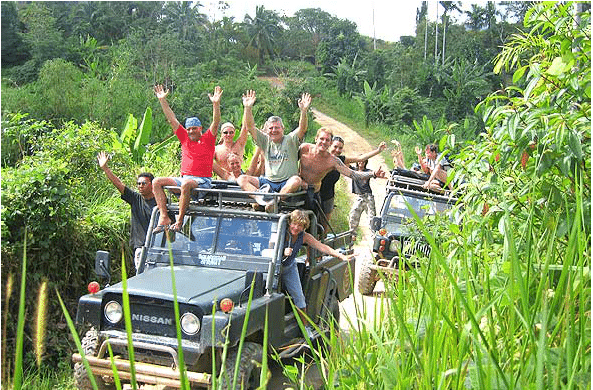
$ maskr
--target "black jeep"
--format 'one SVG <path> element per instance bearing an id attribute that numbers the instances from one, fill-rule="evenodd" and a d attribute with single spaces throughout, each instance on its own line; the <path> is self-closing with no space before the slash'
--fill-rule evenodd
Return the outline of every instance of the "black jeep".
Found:
<path id="1" fill-rule="evenodd" d="M 302 205 L 304 192 L 284 201 L 274 200 L 275 213 L 254 212 L 249 204 L 254 201 L 236 187 L 224 184 L 225 189 L 200 190 L 201 199 L 190 204 L 181 233 L 165 232 L 151 234 L 158 220 L 158 209 L 154 208 L 138 274 L 127 280 L 132 331 L 133 358 L 137 382 L 180 387 L 179 347 L 176 329 L 178 320 L 181 330 L 181 345 L 188 380 L 192 386 L 211 386 L 213 371 L 229 374 L 230 382 L 223 380 L 224 388 L 230 388 L 236 360 L 240 361 L 237 389 L 257 388 L 267 316 L 268 329 L 267 334 L 268 351 L 275 350 L 282 358 L 295 354 L 304 343 L 300 327 L 281 283 L 281 265 L 284 237 L 291 210 Z M 81 342 L 94 377 L 100 388 L 112 386 L 116 367 L 120 380 L 130 380 L 132 373 L 124 315 L 123 284 L 119 283 L 80 298 L 76 323 L 91 326 Z M 307 300 L 307 316 L 324 332 L 339 319 L 339 302 L 351 295 L 354 261 L 346 262 L 331 256 L 321 256 L 311 247 L 309 253 L 299 256 L 303 263 L 307 260 L 301 276 L 304 294 Z M 80 355 L 74 354 L 76 386 L 81 389 L 91 389 L 91 384 Z M 324 242 L 334 248 L 351 252 L 351 232 L 346 232 Z M 180 318 L 175 317 L 172 273 L 174 274 Z M 99 271 L 109 266 L 99 253 L 96 263 Z M 316 235 L 316 216 L 311 212 L 311 234 Z M 170 201 L 168 207 L 170 214 L 178 213 L 178 204 Z M 246 332 L 241 351 L 238 349 L 244 325 Z M 226 347 L 227 351 L 224 367 L 221 362 Z M 111 364 L 109 347 L 115 359 Z M 248 309 L 249 294 L 253 297 Z"/>
<path id="2" fill-rule="evenodd" d="M 408 207 L 408 204 L 419 217 L 441 213 L 452 207 L 458 201 L 449 191 L 437 192 L 427 190 L 422 187 L 427 177 L 415 172 L 396 168 L 392 172 L 387 184 L 385 196 L 380 215 L 372 219 L 370 228 L 373 233 L 372 257 L 362 261 L 358 282 L 358 289 L 361 294 L 371 294 L 381 275 L 397 274 L 401 266 L 405 268 L 416 264 L 411 257 L 422 254 L 429 257 L 431 248 L 420 236 L 419 232 L 412 231 L 409 226 L 413 216 Z"/>

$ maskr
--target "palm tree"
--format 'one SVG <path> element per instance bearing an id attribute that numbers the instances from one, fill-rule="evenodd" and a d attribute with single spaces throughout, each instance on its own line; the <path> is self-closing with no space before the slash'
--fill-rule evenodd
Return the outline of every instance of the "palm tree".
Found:
<path id="1" fill-rule="evenodd" d="M 420 23 L 424 22 L 424 61 L 426 61 L 427 53 L 427 46 L 428 22 L 427 18 L 428 10 L 428 2 L 426 1 L 422 1 L 422 5 L 420 9 L 417 9 L 417 13 L 416 20 L 417 27 Z"/>
<path id="2" fill-rule="evenodd" d="M 496 8 L 496 4 L 492 1 L 488 1 L 485 8 L 484 9 L 484 19 L 488 30 L 491 30 L 492 28 L 496 23 L 496 17 L 499 13 Z"/>
<path id="3" fill-rule="evenodd" d="M 484 8 L 480 6 L 475 4 L 471 4 L 471 11 L 464 11 L 468 18 L 465 24 L 467 28 L 473 31 L 478 31 L 485 27 L 484 18 Z"/>
<path id="4" fill-rule="evenodd" d="M 199 2 L 190 2 L 180 1 L 178 2 L 170 2 L 166 3 L 163 13 L 167 23 L 172 30 L 177 32 L 182 40 L 195 40 L 199 35 L 199 29 L 207 23 L 207 19 L 206 15 L 199 13 L 198 9 L 202 6 Z"/>
<path id="5" fill-rule="evenodd" d="M 461 4 L 460 0 L 456 2 L 452 1 L 442 1 L 438 2 L 443 6 L 444 9 L 442 17 L 443 21 L 443 35 L 442 64 L 445 60 L 446 37 L 447 19 L 447 13 L 455 10 L 460 12 L 461 11 L 459 7 Z"/>
<path id="6" fill-rule="evenodd" d="M 257 50 L 260 63 L 263 63 L 266 54 L 273 58 L 275 54 L 275 47 L 276 39 L 281 30 L 280 23 L 280 18 L 276 12 L 271 10 L 267 10 L 262 6 L 256 6 L 256 13 L 255 18 L 253 18 L 247 14 L 244 20 L 244 25 L 250 38 L 247 46 L 253 47 Z"/>

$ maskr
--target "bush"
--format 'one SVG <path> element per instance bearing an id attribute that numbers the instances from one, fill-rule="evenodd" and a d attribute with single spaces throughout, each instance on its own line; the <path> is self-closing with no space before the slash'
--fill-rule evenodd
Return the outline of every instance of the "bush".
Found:
<path id="1" fill-rule="evenodd" d="M 99 150 L 105 150 L 111 141 L 111 132 L 89 122 L 80 127 L 70 123 L 60 129 L 47 128 L 46 123 L 27 120 L 25 115 L 14 115 L 8 133 L 25 138 L 31 147 L 11 160 L 13 164 L 2 167 L 2 205 L 1 214 L 3 294 L 6 294 L 6 282 L 11 274 L 18 281 L 25 237 L 27 241 L 27 291 L 35 291 L 42 280 L 47 280 L 50 291 L 57 290 L 65 300 L 70 312 L 75 312 L 78 298 L 85 293 L 85 286 L 94 276 L 94 253 L 99 249 L 109 250 L 113 254 L 125 253 L 131 267 L 131 252 L 128 246 L 129 232 L 129 207 L 119 199 L 119 193 L 109 183 L 97 166 L 96 155 Z M 56 300 L 49 299 L 45 365 L 55 366 L 67 360 L 72 349 L 68 338 L 64 336 L 64 318 Z M 6 334 L 7 351 L 13 350 L 17 311 L 15 305 L 5 305 Z M 128 155 L 117 155 L 111 167 L 127 182 L 138 168 L 133 166 Z M 34 321 L 27 321 L 25 351 L 30 351 Z M 26 308 L 34 308 L 35 294 L 28 294 Z M 32 353 L 27 352 L 25 366 L 32 366 L 34 359 Z M 119 262 L 114 262 L 114 275 L 118 275 L 117 270 Z M 11 298 L 4 295 L 4 303 Z M 43 138 L 36 132 L 45 133 Z M 29 138 L 24 135 L 35 134 Z"/>

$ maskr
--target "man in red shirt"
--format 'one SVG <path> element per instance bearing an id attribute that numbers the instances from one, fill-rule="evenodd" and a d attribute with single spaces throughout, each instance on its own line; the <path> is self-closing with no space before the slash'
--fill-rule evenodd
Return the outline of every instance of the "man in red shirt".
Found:
<path id="1" fill-rule="evenodd" d="M 181 231 L 185 214 L 189 205 L 192 188 L 211 188 L 211 182 L 216 136 L 220 120 L 220 101 L 223 90 L 218 86 L 214 87 L 214 94 L 208 94 L 213 106 L 213 120 L 208 130 L 203 130 L 200 120 L 196 117 L 187 118 L 184 128 L 178 121 L 166 99 L 169 91 L 163 89 L 163 85 L 157 85 L 154 90 L 165 115 L 181 144 L 182 153 L 181 162 L 181 177 L 158 177 L 153 182 L 153 190 L 160 213 L 158 224 L 153 233 L 163 232 L 167 227 L 170 231 L 177 232 Z M 166 203 L 166 197 L 163 186 L 181 186 L 181 192 L 179 200 L 179 213 L 176 223 L 172 224 L 167 212 Z"/>

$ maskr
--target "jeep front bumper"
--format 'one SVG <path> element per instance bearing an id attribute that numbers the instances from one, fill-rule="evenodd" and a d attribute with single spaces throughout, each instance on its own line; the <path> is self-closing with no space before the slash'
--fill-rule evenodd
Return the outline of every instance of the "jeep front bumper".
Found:
<path id="1" fill-rule="evenodd" d="M 178 357 L 176 349 L 166 345 L 158 345 L 137 341 L 133 341 L 134 350 L 148 350 L 164 354 L 169 354 L 173 363 L 171 367 L 162 365 L 140 362 L 134 362 L 135 377 L 136 381 L 149 384 L 160 385 L 178 388 L 181 387 Z M 112 348 L 127 348 L 127 339 L 110 338 L 103 341 L 99 349 L 97 356 L 85 356 L 94 375 L 110 377 L 114 377 L 114 370 L 117 370 L 118 377 L 123 380 L 131 380 L 131 370 L 132 363 L 128 360 L 115 357 L 112 363 L 107 353 L 107 344 L 111 344 Z M 186 371 L 186 376 L 190 384 L 197 384 L 207 386 L 211 385 L 211 374 L 188 371 Z M 73 354 L 72 359 L 74 363 L 82 363 L 84 358 L 79 354 Z"/>

